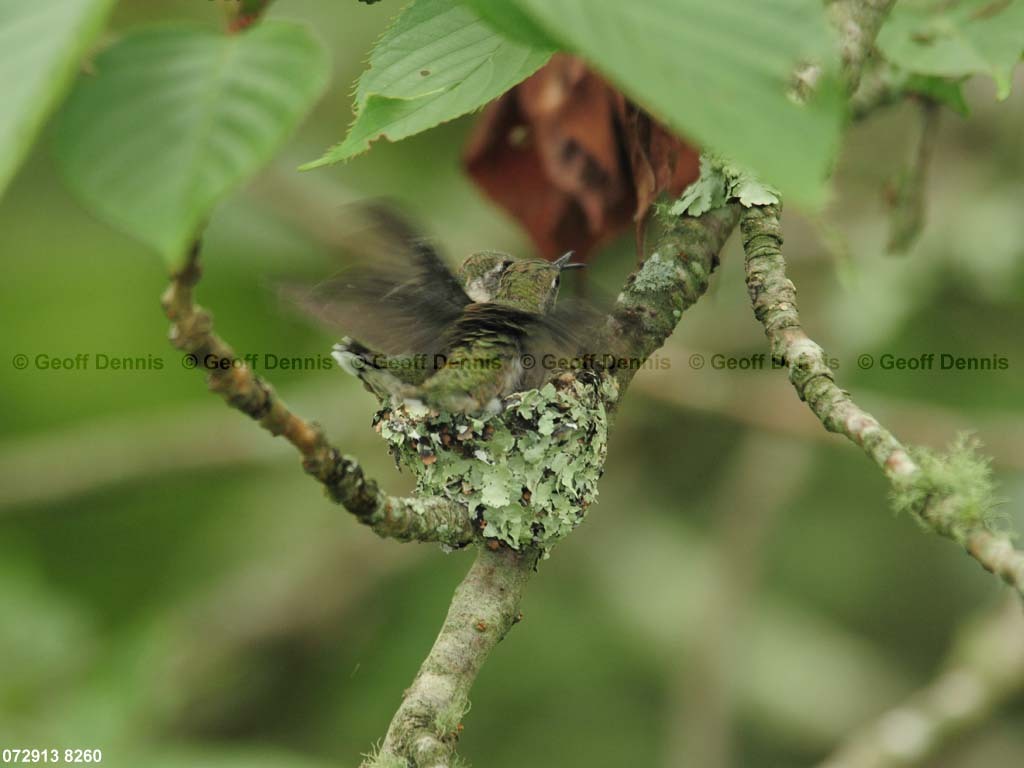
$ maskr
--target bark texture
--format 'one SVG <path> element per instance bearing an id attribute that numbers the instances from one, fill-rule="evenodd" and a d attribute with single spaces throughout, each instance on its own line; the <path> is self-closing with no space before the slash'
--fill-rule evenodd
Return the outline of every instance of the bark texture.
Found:
<path id="1" fill-rule="evenodd" d="M 519 606 L 525 586 L 537 563 L 539 552 L 533 549 L 519 552 L 503 546 L 493 550 L 483 545 L 464 580 L 457 588 L 441 631 L 393 719 L 379 753 L 367 761 L 366 768 L 380 768 L 393 765 L 407 765 L 411 768 L 443 768 L 452 764 L 463 715 L 468 711 L 470 689 L 485 659 L 521 616 Z"/>

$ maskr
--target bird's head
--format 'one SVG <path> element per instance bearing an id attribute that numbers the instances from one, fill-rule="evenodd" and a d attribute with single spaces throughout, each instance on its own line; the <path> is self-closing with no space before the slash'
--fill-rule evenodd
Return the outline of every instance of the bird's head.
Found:
<path id="1" fill-rule="evenodd" d="M 569 263 L 573 253 L 569 252 L 553 262 L 542 260 L 527 260 L 510 262 L 500 271 L 492 300 L 526 311 L 541 314 L 549 312 L 554 306 L 558 293 L 561 275 L 564 270 L 583 267 L 585 265 Z"/>

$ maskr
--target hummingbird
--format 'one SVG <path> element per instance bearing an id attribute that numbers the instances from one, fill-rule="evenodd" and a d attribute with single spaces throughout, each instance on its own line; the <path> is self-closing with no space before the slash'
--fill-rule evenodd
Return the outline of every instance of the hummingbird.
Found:
<path id="1" fill-rule="evenodd" d="M 514 392 L 540 387 L 552 372 L 552 362 L 579 354 L 595 316 L 576 302 L 557 302 L 563 272 L 585 266 L 571 261 L 572 251 L 553 261 L 537 259 L 518 260 L 499 251 L 479 251 L 468 256 L 453 275 L 429 241 L 409 235 L 409 229 L 399 227 L 401 247 L 388 258 L 377 256 L 371 264 L 345 270 L 316 288 L 301 304 L 347 334 L 332 350 L 332 356 L 345 371 L 358 377 L 381 401 L 421 404 L 438 411 L 481 414 L 501 411 L 502 398 Z"/>

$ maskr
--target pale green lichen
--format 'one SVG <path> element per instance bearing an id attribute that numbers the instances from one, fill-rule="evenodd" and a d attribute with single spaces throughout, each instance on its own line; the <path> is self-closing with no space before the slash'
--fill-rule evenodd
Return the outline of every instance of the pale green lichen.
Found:
<path id="1" fill-rule="evenodd" d="M 417 494 L 424 498 L 439 497 L 464 505 L 485 538 L 498 540 L 517 550 L 526 545 L 538 546 L 546 555 L 551 547 L 575 528 L 597 497 L 597 484 L 603 470 L 607 448 L 608 415 L 605 407 L 618 397 L 614 379 L 588 371 L 577 375 L 566 374 L 538 389 L 516 393 L 505 399 L 503 412 L 490 417 L 443 413 L 405 406 L 386 408 L 378 413 L 375 425 L 401 466 L 410 468 L 417 475 Z"/>
<path id="2" fill-rule="evenodd" d="M 638 292 L 655 292 L 669 290 L 681 280 L 678 267 L 673 260 L 662 258 L 660 254 L 656 252 L 645 260 L 641 268 L 637 273 L 632 288 Z"/>
<path id="3" fill-rule="evenodd" d="M 757 179 L 752 173 L 714 155 L 706 153 L 700 158 L 701 172 L 699 178 L 688 186 L 677 200 L 668 208 L 670 215 L 682 215 L 699 216 L 706 212 L 723 206 L 732 201 L 737 201 L 746 207 L 779 203 L 779 196 L 775 189 Z"/>
<path id="4" fill-rule="evenodd" d="M 364 755 L 364 759 L 361 768 L 407 768 L 408 764 L 405 759 L 392 754 L 387 754 L 380 751 L 379 745 L 375 745 L 370 752 Z"/>
<path id="5" fill-rule="evenodd" d="M 468 702 L 464 704 L 459 701 L 452 701 L 437 713 L 435 720 L 435 731 L 438 738 L 445 739 L 458 734 L 460 725 L 464 718 L 471 708 Z"/>
<path id="6" fill-rule="evenodd" d="M 908 513 L 916 518 L 927 528 L 937 530 L 962 541 L 971 531 L 981 528 L 992 529 L 998 527 L 1002 517 L 995 511 L 1000 503 L 996 496 L 989 459 L 978 453 L 979 443 L 968 435 L 960 434 L 944 455 L 922 448 L 913 448 L 910 452 L 919 469 L 904 482 L 896 486 L 891 493 L 891 500 L 896 513 Z"/>

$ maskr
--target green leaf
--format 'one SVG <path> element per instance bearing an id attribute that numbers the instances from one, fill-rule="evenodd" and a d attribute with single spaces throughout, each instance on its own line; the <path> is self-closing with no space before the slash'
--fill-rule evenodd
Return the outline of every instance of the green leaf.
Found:
<path id="1" fill-rule="evenodd" d="M 203 28 L 162 26 L 135 31 L 106 51 L 96 61 L 97 76 L 84 79 L 69 100 L 56 128 L 56 158 L 69 184 L 86 205 L 102 217 L 158 250 L 172 265 L 177 262 L 217 202 L 270 158 L 326 88 L 329 61 L 321 46 L 304 27 L 277 21 L 262 23 L 240 34 L 228 35 Z"/>
<path id="2" fill-rule="evenodd" d="M 963 92 L 963 80 L 952 80 L 935 76 L 915 75 L 909 75 L 903 85 L 904 90 L 925 96 L 938 103 L 948 107 L 963 117 L 969 117 L 969 107 Z"/>
<path id="3" fill-rule="evenodd" d="M 328 151 L 322 158 L 302 167 L 309 169 L 345 160 L 368 149 L 371 142 L 378 138 L 398 141 L 479 108 L 530 75 L 546 62 L 551 52 L 515 43 L 501 36 L 472 11 L 455 0 L 417 0 L 403 12 L 385 34 L 371 53 L 370 67 L 359 79 L 355 102 L 356 118 L 343 142 Z"/>
<path id="4" fill-rule="evenodd" d="M 44 2 L 25 0 L 0 0 L 0 79 L 3 83 L 4 104 L 0 116 L 0 193 L 4 190 L 33 143 L 35 136 L 49 113 L 59 102 L 73 78 L 82 56 L 103 25 L 115 0 L 48 0 Z"/>
<path id="5" fill-rule="evenodd" d="M 894 8 L 877 39 L 878 47 L 889 61 L 913 73 L 955 78 L 978 74 L 988 74 L 995 80 L 998 99 L 1005 99 L 1010 93 L 1013 71 L 1024 51 L 1024 0 L 931 0 L 927 2 L 902 0 Z"/>
<path id="6" fill-rule="evenodd" d="M 640 4 L 614 0 L 515 0 L 552 34 L 586 58 L 630 96 L 679 133 L 757 173 L 795 201 L 816 206 L 824 199 L 824 186 L 838 143 L 844 108 L 837 77 L 838 53 L 820 0 L 646 0 Z M 824 73 L 813 101 L 799 107 L 789 96 L 793 72 L 799 63 L 812 59 L 822 61 Z"/>
<path id="7" fill-rule="evenodd" d="M 513 4 L 502 0 L 462 0 L 463 3 L 473 9 L 479 17 L 487 23 L 496 31 L 508 39 L 535 47 L 553 49 L 558 47 L 557 42 L 542 29 L 530 16 Z"/>

